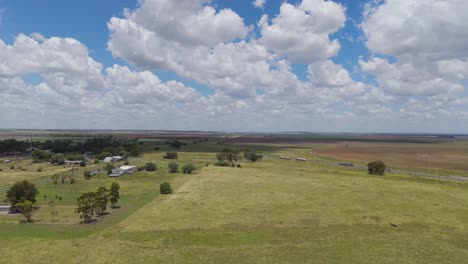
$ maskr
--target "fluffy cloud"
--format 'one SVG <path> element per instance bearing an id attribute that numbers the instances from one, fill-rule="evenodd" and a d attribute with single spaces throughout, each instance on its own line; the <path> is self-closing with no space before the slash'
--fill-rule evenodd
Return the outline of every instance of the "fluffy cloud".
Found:
<path id="1" fill-rule="evenodd" d="M 256 0 L 252 3 L 255 7 L 262 8 L 263 8 L 266 2 L 266 0 Z"/>
<path id="2" fill-rule="evenodd" d="M 378 130 L 401 131 L 401 123 L 418 130 L 429 119 L 467 119 L 468 115 L 462 110 L 467 100 L 459 96 L 468 72 L 468 57 L 458 45 L 458 37 L 466 39 L 459 21 L 448 16 L 445 20 L 452 28 L 441 33 L 422 30 L 440 22 L 445 11 L 452 10 L 451 3 L 434 2 L 444 10 L 443 14 L 424 12 L 430 5 L 417 1 L 401 3 L 406 9 L 397 8 L 398 0 L 389 0 L 367 9 L 364 21 L 361 26 L 367 38 L 366 46 L 375 54 L 368 59 L 360 59 L 355 73 L 363 72 L 372 77 L 372 81 L 362 82 L 354 80 L 346 69 L 332 59 L 340 49 L 340 41 L 329 36 L 342 28 L 346 20 L 345 8 L 336 2 L 323 0 L 304 0 L 295 5 L 285 2 L 281 4 L 278 15 L 274 17 L 263 16 L 255 26 L 246 25 L 243 19 L 231 9 L 218 9 L 210 0 L 141 0 L 135 10 L 124 10 L 123 16 L 111 18 L 108 22 L 109 32 L 108 49 L 113 55 L 129 64 L 105 68 L 90 56 L 88 48 L 75 39 L 53 37 L 48 39 L 39 33 L 18 35 L 12 45 L 0 41 L 0 118 L 5 126 L 37 127 L 181 129 L 230 130 Z M 205 95 L 183 83 L 184 79 L 194 81 L 212 89 L 211 95 Z M 173 72 L 180 76 L 179 81 L 162 81 L 156 73 L 160 70 Z M 441 44 L 430 42 L 430 38 L 446 38 L 451 49 L 443 50 Z M 295 69 L 297 63 L 306 64 L 306 78 L 299 78 Z M 399 35 L 395 35 L 398 25 L 408 23 L 408 28 L 400 27 Z M 266 1 L 254 1 L 254 5 L 263 6 Z M 406 28 L 414 34 L 404 33 Z M 30 82 L 31 75 L 37 81 Z"/>
<path id="3" fill-rule="evenodd" d="M 286 57 L 291 61 L 297 63 L 311 63 L 320 60 L 327 59 L 336 55 L 341 47 L 337 40 L 330 40 L 329 35 L 335 32 L 344 25 L 346 19 L 343 6 L 331 1 L 315 0 L 304 0 L 297 6 L 287 3 L 283 3 L 280 8 L 280 14 L 272 20 L 271 25 L 268 21 L 268 16 L 264 15 L 259 23 L 261 30 L 261 36 L 260 41 L 268 48 Z"/>
<path id="4" fill-rule="evenodd" d="M 391 56 L 397 60 L 391 64 L 386 58 L 373 57 L 367 62 L 361 61 L 360 64 L 364 71 L 375 75 L 381 86 L 388 92 L 408 96 L 414 95 L 431 96 L 443 94 L 451 94 L 462 91 L 463 87 L 460 82 L 468 77 L 468 55 L 465 48 L 468 44 L 468 29 L 464 20 L 464 14 L 468 12 L 468 6 L 464 0 L 442 1 L 431 0 L 427 1 L 389 0 L 367 10 L 366 17 L 361 26 L 367 38 L 366 43 L 367 47 L 376 53 Z"/>

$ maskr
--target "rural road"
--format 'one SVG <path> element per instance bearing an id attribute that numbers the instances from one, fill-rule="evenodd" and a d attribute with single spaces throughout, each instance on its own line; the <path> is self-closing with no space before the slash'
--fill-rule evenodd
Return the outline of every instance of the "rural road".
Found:
<path id="1" fill-rule="evenodd" d="M 419 177 L 433 178 L 438 179 L 454 181 L 463 182 L 468 182 L 468 177 L 459 176 L 453 175 L 436 175 L 428 173 L 416 172 L 407 171 L 403 170 L 395 169 L 388 169 L 386 173 L 402 174 Z M 340 163 L 324 161 L 314 160 L 310 160 L 298 161 L 295 157 L 291 157 L 291 161 L 300 162 L 306 162 L 318 164 L 334 166 L 353 169 L 359 170 L 363 170 L 367 171 L 367 166 L 363 166 L 359 165 L 348 166 L 340 165 Z M 266 158 L 275 158 L 280 159 L 280 156 L 268 156 L 267 154 Z"/>

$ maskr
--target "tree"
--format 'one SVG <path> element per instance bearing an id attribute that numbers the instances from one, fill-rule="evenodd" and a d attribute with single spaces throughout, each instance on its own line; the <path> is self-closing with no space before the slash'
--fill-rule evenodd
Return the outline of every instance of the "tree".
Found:
<path id="1" fill-rule="evenodd" d="M 150 162 L 148 163 L 146 163 L 145 168 L 145 170 L 151 172 L 151 171 L 155 171 L 157 168 L 157 167 L 154 163 Z"/>
<path id="2" fill-rule="evenodd" d="M 110 188 L 110 191 L 109 196 L 112 208 L 115 208 L 118 201 L 120 197 L 119 195 L 119 191 L 120 187 L 119 183 L 115 182 L 113 182 Z"/>
<path id="3" fill-rule="evenodd" d="M 252 162 L 256 162 L 262 160 L 263 156 L 260 154 L 258 154 L 254 152 L 247 151 L 243 153 L 245 154 L 243 155 L 245 159 Z"/>
<path id="4" fill-rule="evenodd" d="M 84 219 L 84 223 L 90 223 L 92 218 L 96 213 L 97 196 L 96 193 L 92 192 L 86 192 L 88 193 L 83 193 L 81 196 L 77 198 L 77 207 L 75 212 L 79 214 L 80 214 L 80 219 Z"/>
<path id="5" fill-rule="evenodd" d="M 192 172 L 196 171 L 197 168 L 192 164 L 187 164 L 185 165 L 184 165 L 182 169 L 183 173 L 191 174 Z"/>
<path id="6" fill-rule="evenodd" d="M 161 184 L 160 185 L 160 193 L 163 194 L 172 194 L 173 192 L 173 191 L 170 184 L 171 183 L 165 182 Z"/>
<path id="7" fill-rule="evenodd" d="M 19 209 L 20 213 L 26 218 L 28 223 L 31 222 L 31 219 L 34 212 L 35 211 L 32 202 L 28 200 L 25 200 L 25 201 L 15 204 L 15 207 Z"/>
<path id="8" fill-rule="evenodd" d="M 226 148 L 221 151 L 223 152 L 218 153 L 216 156 L 219 162 L 223 162 L 228 161 L 231 163 L 234 161 L 240 161 L 241 159 L 240 151 L 233 149 Z"/>
<path id="9" fill-rule="evenodd" d="M 377 161 L 375 161 L 368 163 L 368 170 L 369 174 L 376 175 L 384 175 L 386 170 L 386 166 L 385 163 L 379 160 Z"/>
<path id="10" fill-rule="evenodd" d="M 99 187 L 96 193 L 96 209 L 97 213 L 101 213 L 105 211 L 106 211 L 108 202 L 108 190 L 104 186 L 100 186 L 102 187 Z"/>
<path id="11" fill-rule="evenodd" d="M 17 203 L 22 203 L 27 200 L 33 203 L 37 202 L 35 198 L 39 192 L 38 191 L 35 185 L 26 180 L 16 182 L 7 192 L 6 198 L 10 201 L 11 205 L 15 207 Z"/>
<path id="12" fill-rule="evenodd" d="M 169 165 L 168 163 L 168 169 L 169 173 L 174 173 L 178 172 L 178 164 L 174 163 L 170 163 Z"/>

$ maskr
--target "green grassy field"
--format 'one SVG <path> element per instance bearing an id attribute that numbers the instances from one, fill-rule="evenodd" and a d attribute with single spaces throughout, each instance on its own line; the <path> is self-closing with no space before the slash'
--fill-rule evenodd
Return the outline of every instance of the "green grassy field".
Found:
<path id="1" fill-rule="evenodd" d="M 286 145 L 250 146 L 269 156 L 259 163 L 242 163 L 243 168 L 204 167 L 205 161 L 213 162 L 216 154 L 223 146 L 212 142 L 186 146 L 179 154 L 178 164 L 196 163 L 200 170 L 195 175 L 167 174 L 167 161 L 162 159 L 163 149 L 155 152 L 149 143 L 144 156 L 131 164 L 140 165 L 148 161 L 156 162 L 160 169 L 154 173 L 141 172 L 117 179 L 121 185 L 121 208 L 110 210 L 111 214 L 94 225 L 80 225 L 78 216 L 74 214 L 74 200 L 80 192 L 96 189 L 100 185 L 109 186 L 112 180 L 103 175 L 87 181 L 80 176 L 76 185 L 54 185 L 47 180 L 38 182 L 40 209 L 34 217 L 38 222 L 31 224 L 21 224 L 17 216 L 0 217 L 0 254 L 4 263 L 468 263 L 468 184 L 398 175 L 372 176 L 363 171 L 273 158 L 277 155 L 304 156 L 311 157 L 310 146 Z M 158 184 L 163 181 L 170 181 L 176 192 L 165 197 L 158 194 Z M 62 201 L 49 204 L 54 195 L 62 196 Z M 60 212 L 55 218 L 49 213 L 58 207 Z M 12 182 L 8 176 L 4 182 Z"/>

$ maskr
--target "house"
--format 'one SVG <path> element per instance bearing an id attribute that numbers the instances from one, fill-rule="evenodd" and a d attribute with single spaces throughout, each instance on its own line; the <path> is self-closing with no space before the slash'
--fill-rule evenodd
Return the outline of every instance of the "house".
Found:
<path id="1" fill-rule="evenodd" d="M 0 214 L 6 214 L 11 213 L 11 208 L 12 210 L 11 206 L 0 206 Z"/>
<path id="2" fill-rule="evenodd" d="M 10 160 L 4 160 L 3 163 L 10 163 L 12 161 Z"/>
<path id="3" fill-rule="evenodd" d="M 296 158 L 297 161 L 308 161 L 304 158 Z"/>
<path id="4" fill-rule="evenodd" d="M 65 164 L 70 165 L 78 165 L 83 161 L 79 160 L 65 160 Z"/>
<path id="5" fill-rule="evenodd" d="M 122 161 L 124 158 L 121 156 L 115 156 L 111 157 L 105 157 L 103 161 L 104 163 L 108 163 L 113 162 L 111 163 Z"/>
<path id="6" fill-rule="evenodd" d="M 109 177 L 119 177 L 123 175 L 124 174 L 131 174 L 137 171 L 137 167 L 135 166 L 122 166 L 117 169 L 113 169 L 111 174 L 109 174 Z"/>

